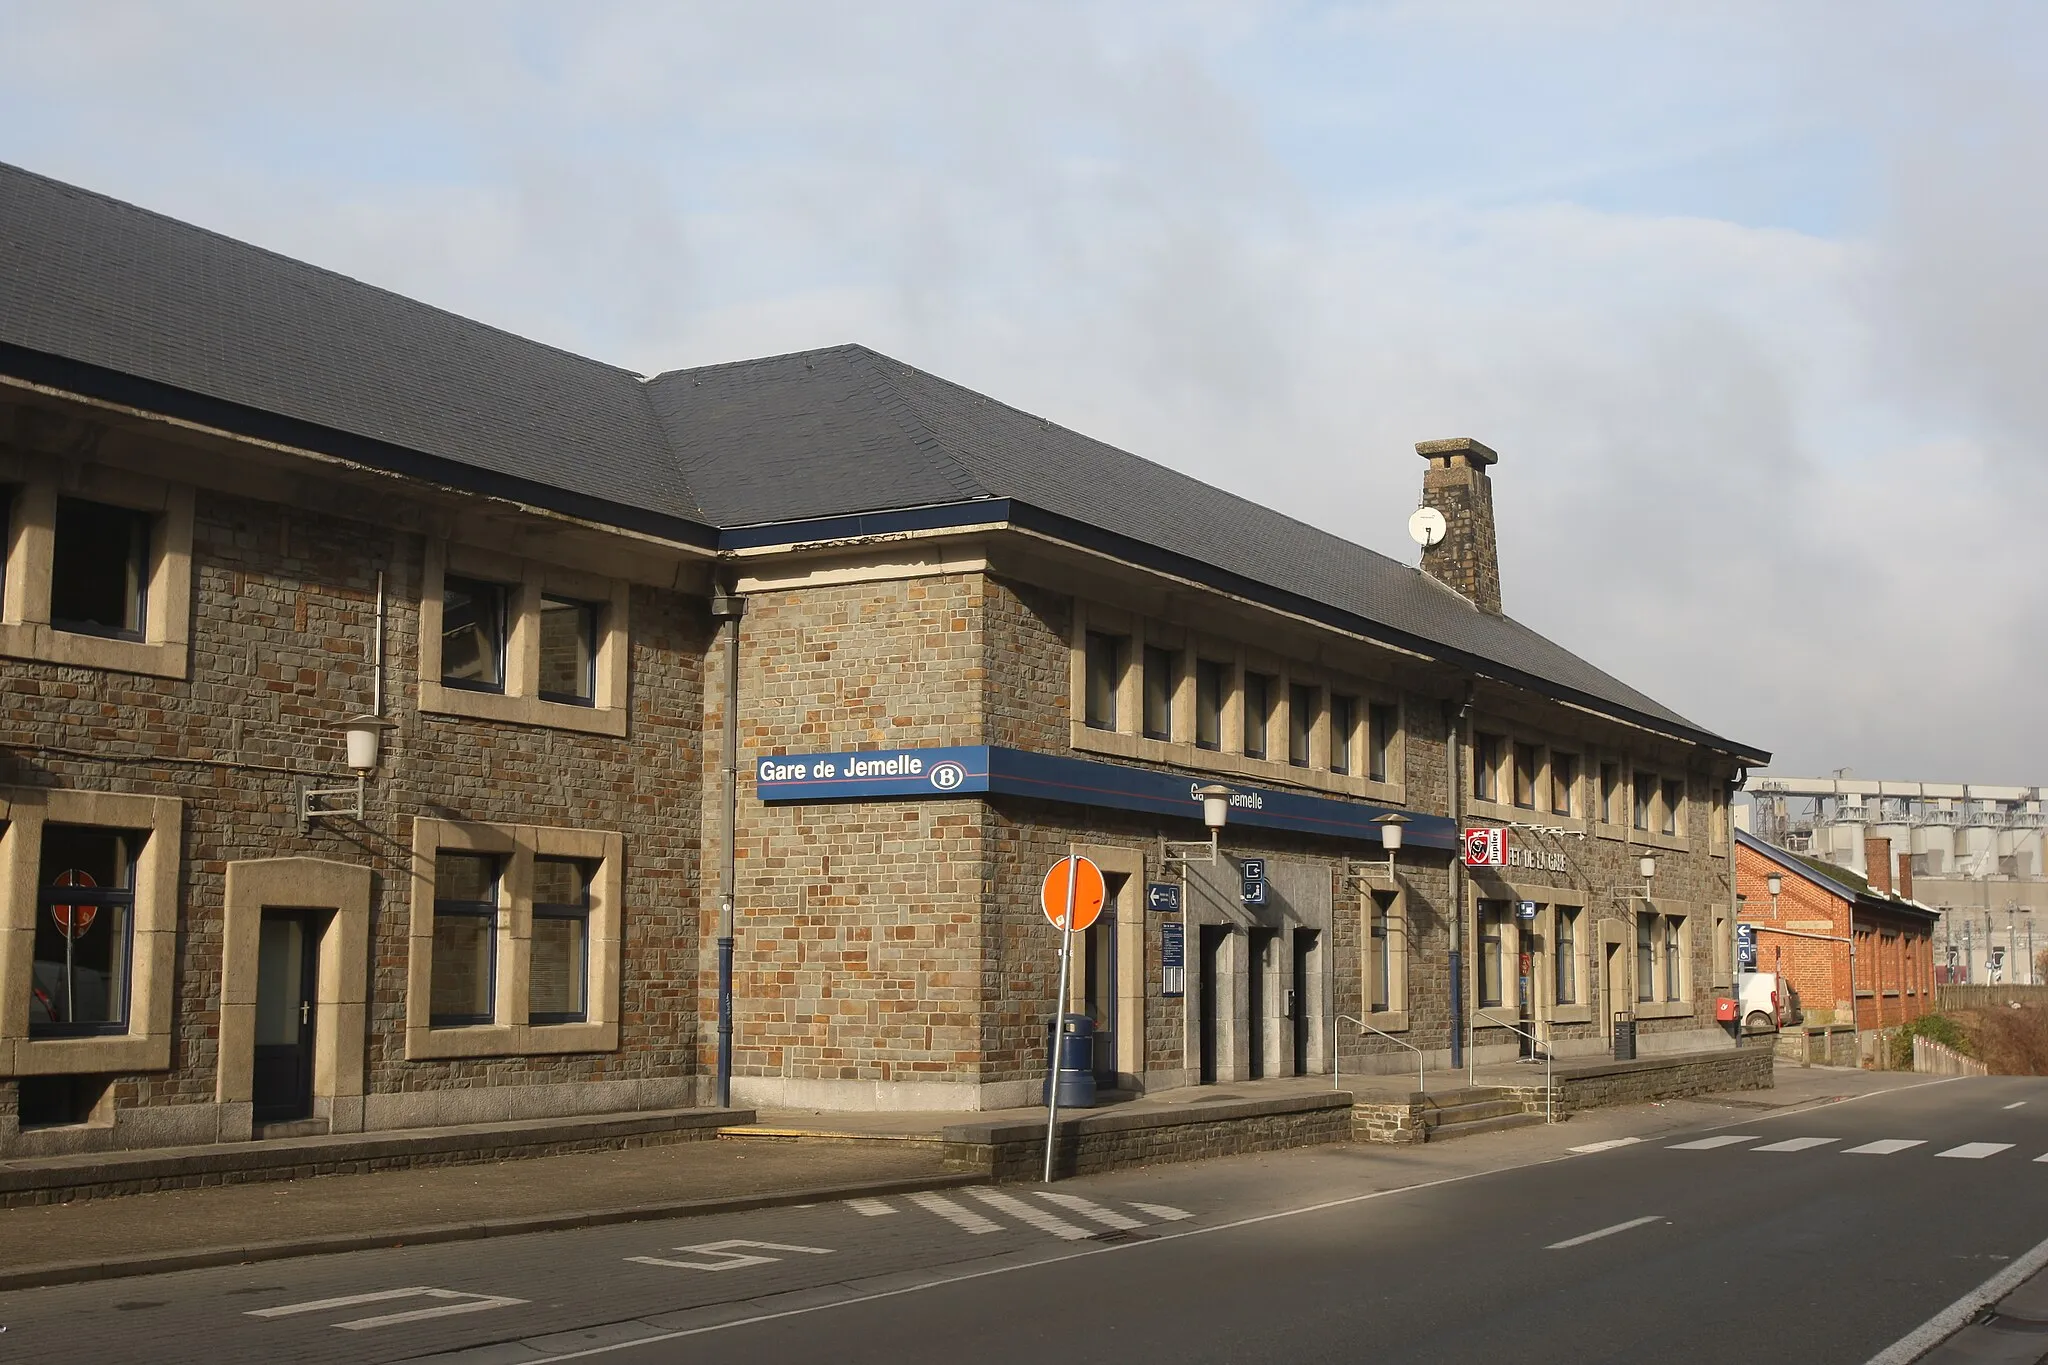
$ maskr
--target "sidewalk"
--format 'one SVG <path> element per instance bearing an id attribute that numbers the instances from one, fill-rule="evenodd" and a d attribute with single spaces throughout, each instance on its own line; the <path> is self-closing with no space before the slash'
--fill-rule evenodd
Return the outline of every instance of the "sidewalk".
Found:
<path id="1" fill-rule="evenodd" d="M 488 1165 L 448 1166 L 190 1189 L 0 1210 L 0 1290 L 406 1243 L 448 1241 L 976 1183 L 985 1178 L 947 1173 L 937 1150 L 918 1146 L 708 1141 L 536 1157 Z"/>
<path id="2" fill-rule="evenodd" d="M 0 1210 L 0 1290 L 393 1245 L 447 1241 L 985 1183 L 988 1176 L 947 1171 L 939 1134 L 948 1127 L 1046 1121 L 1039 1108 L 975 1113 L 773 1113 L 721 1140 L 536 1157 L 499 1163 L 332 1175 L 293 1181 L 219 1186 Z M 1766 1111 L 1925 1081 L 1907 1074 L 1783 1066 L 1775 1090 L 1692 1100 Z M 1143 1114 L 1251 1100 L 1298 1098 L 1331 1092 L 1330 1077 L 1306 1077 L 1179 1090 L 1062 1115 Z M 1608 1110 L 1574 1121 L 1575 1135 L 1664 1109 L 1655 1103 Z M 1366 1085 L 1406 1095 L 1413 1087 L 1396 1077 L 1358 1077 Z M 1463 1086 L 1463 1071 L 1431 1075 L 1430 1090 Z"/>

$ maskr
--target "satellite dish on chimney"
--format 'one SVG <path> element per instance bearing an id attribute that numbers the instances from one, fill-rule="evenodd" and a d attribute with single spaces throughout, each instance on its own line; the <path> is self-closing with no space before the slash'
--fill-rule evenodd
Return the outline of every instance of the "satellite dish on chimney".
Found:
<path id="1" fill-rule="evenodd" d="M 1408 528 L 1411 538 L 1426 549 L 1440 543 L 1447 533 L 1447 523 L 1441 511 L 1434 507 L 1425 506 L 1417 509 L 1408 520 Z"/>

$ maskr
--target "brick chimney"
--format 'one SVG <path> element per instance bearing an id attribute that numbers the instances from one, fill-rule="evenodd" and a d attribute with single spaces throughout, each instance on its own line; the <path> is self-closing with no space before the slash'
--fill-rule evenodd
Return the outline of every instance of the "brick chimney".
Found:
<path id="1" fill-rule="evenodd" d="M 1908 900 L 1913 899 L 1912 855 L 1908 853 L 1899 853 L 1897 857 L 1896 889 L 1899 896 Z"/>
<path id="2" fill-rule="evenodd" d="M 1423 505 L 1438 509 L 1445 518 L 1447 529 L 1443 541 L 1423 549 L 1422 570 L 1470 600 L 1482 611 L 1499 615 L 1501 606 L 1493 501 L 1487 467 L 1499 459 L 1492 449 L 1468 437 L 1417 442 L 1415 451 L 1429 462 L 1423 480 Z"/>
<path id="3" fill-rule="evenodd" d="M 1866 878 L 1872 892 L 1879 895 L 1889 895 L 1892 890 L 1890 838 L 1871 836 L 1865 839 Z"/>

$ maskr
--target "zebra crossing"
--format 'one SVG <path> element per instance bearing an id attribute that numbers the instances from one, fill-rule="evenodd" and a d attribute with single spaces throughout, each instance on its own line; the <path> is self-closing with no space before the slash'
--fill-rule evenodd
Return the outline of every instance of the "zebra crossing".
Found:
<path id="1" fill-rule="evenodd" d="M 1926 1139 L 1891 1138 L 1875 1140 L 1848 1147 L 1836 1146 L 1846 1140 L 1840 1137 L 1804 1136 L 1766 1143 L 1762 1135 L 1719 1134 L 1708 1137 L 1669 1145 L 1667 1151 L 1709 1151 L 1733 1148 L 1742 1144 L 1759 1143 L 1745 1150 L 1754 1153 L 1796 1153 L 1832 1147 L 1842 1155 L 1890 1156 L 1933 1145 Z M 1958 1160 L 1983 1160 L 2013 1150 L 2014 1142 L 1964 1142 L 1941 1150 L 1915 1154 Z M 2036 1162 L 2048 1162 L 2048 1152 L 2031 1159 Z"/>
<path id="2" fill-rule="evenodd" d="M 967 1234 L 978 1236 L 1008 1231 L 1031 1230 L 1062 1240 L 1071 1241 L 1137 1231 L 1146 1227 L 1192 1219 L 1193 1213 L 1168 1205 L 1130 1202 L 1117 1209 L 1067 1192 L 1042 1191 L 1014 1193 L 998 1189 L 972 1188 L 952 1195 L 929 1191 L 913 1192 L 898 1199 L 860 1198 L 845 1201 L 846 1207 L 863 1217 L 880 1218 L 915 1212 L 934 1217 Z"/>

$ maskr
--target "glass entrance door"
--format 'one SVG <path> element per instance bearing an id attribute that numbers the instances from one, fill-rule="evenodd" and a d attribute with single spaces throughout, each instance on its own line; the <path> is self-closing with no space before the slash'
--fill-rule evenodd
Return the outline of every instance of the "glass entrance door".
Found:
<path id="1" fill-rule="evenodd" d="M 314 911 L 264 911 L 260 928 L 253 1078 L 253 1116 L 257 1122 L 291 1121 L 311 1115 L 314 1066 L 314 1020 L 317 992 L 317 929 Z"/>

